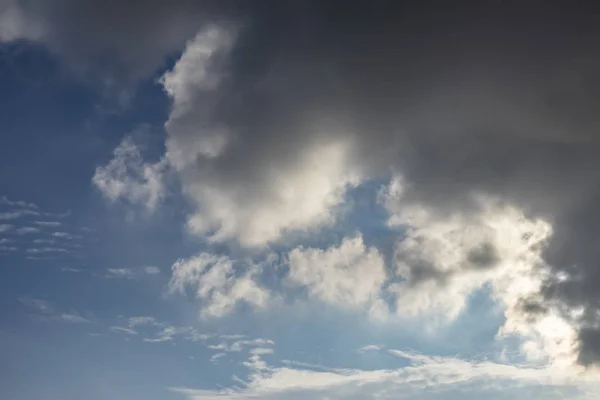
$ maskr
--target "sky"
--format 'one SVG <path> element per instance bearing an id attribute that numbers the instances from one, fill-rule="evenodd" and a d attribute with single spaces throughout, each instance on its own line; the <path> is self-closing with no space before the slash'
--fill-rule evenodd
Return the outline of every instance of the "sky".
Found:
<path id="1" fill-rule="evenodd" d="M 531 1 L 437 2 L 250 1 L 150 0 L 0 0 L 0 397 L 15 400 L 406 399 L 597 399 L 600 395 L 600 239 L 599 78 L 600 13 L 590 2 Z"/>

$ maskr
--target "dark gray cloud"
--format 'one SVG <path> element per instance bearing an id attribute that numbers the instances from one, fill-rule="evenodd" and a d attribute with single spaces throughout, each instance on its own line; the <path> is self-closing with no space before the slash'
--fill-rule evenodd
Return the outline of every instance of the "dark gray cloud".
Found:
<path id="1" fill-rule="evenodd" d="M 178 51 L 206 21 L 232 20 L 242 27 L 230 55 L 219 64 L 227 70 L 217 98 L 211 97 L 211 113 L 202 120 L 237 133 L 228 151 L 208 165 L 199 157 L 197 174 L 215 173 L 214 180 L 234 187 L 256 183 L 254 196 L 260 197 L 263 173 L 273 165 L 290 167 L 313 141 L 348 136 L 355 141 L 351 160 L 368 176 L 385 176 L 392 164 L 410 184 L 409 199 L 426 204 L 441 213 L 474 207 L 468 196 L 476 190 L 500 197 L 523 208 L 529 215 L 546 219 L 552 224 L 554 233 L 543 258 L 567 279 L 549 281 L 542 295 L 545 302 L 560 303 L 565 310 L 584 308 L 580 340 L 580 361 L 585 364 L 600 362 L 600 284 L 599 247 L 600 199 L 599 75 L 600 59 L 598 48 L 600 16 L 583 2 L 474 2 L 470 6 L 438 2 L 343 2 L 339 1 L 271 2 L 243 6 L 219 2 L 175 1 L 110 1 L 42 0 L 29 2 L 22 7 L 41 24 L 41 40 L 85 74 L 89 72 L 120 82 L 150 75 L 170 53 Z M 474 250 L 469 258 L 474 267 L 492 268 L 497 261 L 492 248 Z M 304 131 L 316 121 L 332 121 L 337 130 L 312 134 Z M 537 308 L 523 307 L 523 312 L 537 313 Z"/>
<path id="2" fill-rule="evenodd" d="M 0 39 L 32 39 L 46 44 L 49 50 L 63 58 L 65 65 L 89 83 L 95 84 L 110 95 L 129 95 L 138 79 L 149 77 L 164 65 L 165 56 L 177 54 L 200 27 L 208 23 L 228 18 L 235 14 L 228 1 L 194 0 L 132 0 L 128 1 L 108 0 L 27 0 L 1 0 L 0 5 Z"/>

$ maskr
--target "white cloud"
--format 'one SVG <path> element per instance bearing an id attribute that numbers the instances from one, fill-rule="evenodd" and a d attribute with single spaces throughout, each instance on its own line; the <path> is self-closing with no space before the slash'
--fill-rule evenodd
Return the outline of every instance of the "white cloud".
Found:
<path id="1" fill-rule="evenodd" d="M 0 245 L 0 251 L 8 251 L 13 252 L 18 251 L 18 248 L 13 246 L 6 246 L 2 245 L 1 247 Z"/>
<path id="2" fill-rule="evenodd" d="M 87 319 L 77 314 L 69 313 L 63 313 L 56 317 L 62 321 L 72 323 L 89 323 L 91 322 Z"/>
<path id="3" fill-rule="evenodd" d="M 208 235 L 210 240 L 217 242 L 233 239 L 248 247 L 258 247 L 277 240 L 287 231 L 304 230 L 330 223 L 333 219 L 332 208 L 342 202 L 346 187 L 357 182 L 357 174 L 350 166 L 350 140 L 311 140 L 318 135 L 313 132 L 298 133 L 298 137 L 305 137 L 309 142 L 295 148 L 290 157 L 283 157 L 279 149 L 259 146 L 258 142 L 246 147 L 247 153 L 236 155 L 238 134 L 229 127 L 211 123 L 216 101 L 220 98 L 221 82 L 227 72 L 220 61 L 226 57 L 235 37 L 234 29 L 212 26 L 200 32 L 188 45 L 173 69 L 165 74 L 162 81 L 166 91 L 173 100 L 173 108 L 166 126 L 168 137 L 166 143 L 168 161 L 179 172 L 184 192 L 198 209 L 189 219 L 189 231 L 201 235 Z M 229 167 L 223 163 L 232 163 Z"/>
<path id="4" fill-rule="evenodd" d="M 211 390 L 197 390 L 185 388 L 171 388 L 172 391 L 185 395 L 189 400 L 244 399 L 259 398 L 275 400 L 292 399 L 302 400 L 307 399 L 411 399 L 416 398 L 445 399 L 453 390 L 463 398 L 466 393 L 481 393 L 488 390 L 494 390 L 494 383 L 504 392 L 523 387 L 548 387 L 550 392 L 564 388 L 572 389 L 580 394 L 577 398 L 584 399 L 587 393 L 600 389 L 594 375 L 579 374 L 580 371 L 545 367 L 541 368 L 501 364 L 489 361 L 467 360 L 449 357 L 431 357 L 409 352 L 390 350 L 390 354 L 410 362 L 408 366 L 397 369 L 368 370 L 327 368 L 318 366 L 308 367 L 301 367 L 296 363 L 287 363 L 295 366 L 277 367 L 268 365 L 256 354 L 252 355 L 248 362 L 243 363 L 251 372 L 247 381 L 240 386 L 217 391 Z"/>
<path id="5" fill-rule="evenodd" d="M 207 253 L 202 253 L 188 259 L 180 259 L 172 267 L 172 277 L 169 285 L 172 291 L 178 291 L 183 292 L 185 287 L 189 286 L 195 289 L 196 297 L 202 300 L 202 315 L 208 317 L 219 317 L 232 312 L 238 303 L 245 303 L 257 309 L 265 308 L 271 299 L 271 294 L 254 280 L 260 271 L 260 267 L 256 265 L 247 266 L 246 270 L 239 275 L 234 267 L 234 262 L 228 258 Z"/>
<path id="6" fill-rule="evenodd" d="M 40 229 L 35 227 L 21 227 L 23 228 L 19 228 L 16 230 L 17 234 L 22 235 L 24 235 L 34 233 L 39 233 L 40 231 Z"/>
<path id="7" fill-rule="evenodd" d="M 130 279 L 134 277 L 134 273 L 132 269 L 126 268 L 119 268 L 117 269 L 113 268 L 109 268 L 107 271 L 107 277 L 112 278 L 126 278 Z"/>
<path id="8" fill-rule="evenodd" d="M 255 339 L 238 340 L 229 345 L 226 343 L 221 343 L 217 345 L 209 345 L 208 348 L 215 350 L 221 350 L 227 352 L 240 352 L 244 350 L 244 348 L 257 346 L 259 348 L 266 348 L 266 346 L 272 346 L 276 343 L 269 339 L 257 338 Z M 223 335 L 221 338 L 225 338 Z"/>
<path id="9" fill-rule="evenodd" d="M 97 167 L 92 181 L 105 197 L 113 202 L 122 199 L 134 205 L 141 205 L 152 212 L 165 195 L 165 189 L 163 179 L 163 173 L 166 165 L 163 161 L 156 164 L 149 164 L 143 161 L 140 150 L 131 137 L 125 137 L 120 144 L 114 151 L 112 160 L 105 166 Z"/>
<path id="10" fill-rule="evenodd" d="M 152 275 L 159 274 L 160 272 L 160 268 L 153 266 L 147 266 L 143 268 L 143 269 L 146 274 L 150 274 Z"/>
<path id="11" fill-rule="evenodd" d="M 67 232 L 53 232 L 52 235 L 54 237 L 66 239 L 76 239 L 81 238 L 81 236 L 73 235 Z"/>
<path id="12" fill-rule="evenodd" d="M 32 215 L 36 216 L 41 214 L 40 213 L 36 211 L 25 209 L 27 210 L 19 210 L 7 212 L 0 213 L 0 220 L 5 220 L 16 219 L 26 215 Z"/>
<path id="13" fill-rule="evenodd" d="M 223 352 L 219 353 L 217 353 L 212 356 L 211 355 L 210 361 L 214 363 L 215 362 L 219 359 L 225 357 L 227 354 Z"/>
<path id="14" fill-rule="evenodd" d="M 34 242 L 32 243 L 39 244 L 53 244 L 55 241 L 51 239 L 36 239 L 32 241 Z"/>
<path id="15" fill-rule="evenodd" d="M 357 353 L 358 352 L 379 351 L 385 347 L 383 345 L 375 344 L 372 345 L 367 345 L 357 349 Z"/>
<path id="16" fill-rule="evenodd" d="M 44 248 L 36 248 L 28 249 L 27 248 L 26 253 L 34 254 L 51 253 L 67 253 L 68 251 L 67 249 L 61 248 L 46 247 Z"/>
<path id="17" fill-rule="evenodd" d="M 362 237 L 358 236 L 353 238 L 345 238 L 338 247 L 331 246 L 328 250 L 296 248 L 289 253 L 289 270 L 288 281 L 307 287 L 310 296 L 322 301 L 342 307 L 367 307 L 377 303 L 379 299 L 382 285 L 387 279 L 384 259 L 375 247 L 367 248 L 363 242 Z"/>
<path id="18" fill-rule="evenodd" d="M 128 318 L 128 323 L 129 327 L 134 327 L 139 325 L 143 326 L 148 325 L 160 325 L 160 324 L 154 317 L 144 316 L 139 316 L 137 317 L 132 317 Z"/>
<path id="19" fill-rule="evenodd" d="M 11 200 L 5 196 L 1 196 L 0 199 L 0 205 L 4 205 L 11 206 L 36 209 L 39 207 L 36 204 L 23 201 L 19 201 Z"/>
<path id="20" fill-rule="evenodd" d="M 61 223 L 57 221 L 35 221 L 34 223 L 41 226 L 48 227 L 56 227 L 61 225 Z"/>
<path id="21" fill-rule="evenodd" d="M 85 318 L 77 313 L 73 312 L 58 312 L 52 303 L 45 300 L 28 297 L 24 297 L 19 299 L 22 304 L 39 314 L 37 317 L 44 321 L 51 322 L 64 322 L 77 324 L 86 323 L 92 323 L 89 319 Z"/>
<path id="22" fill-rule="evenodd" d="M 111 326 L 109 329 L 113 332 L 118 333 L 122 333 L 130 335 L 136 335 L 139 333 L 138 332 L 130 328 L 117 326 Z"/>
<path id="23" fill-rule="evenodd" d="M 13 225 L 7 224 L 0 224 L 0 233 L 10 231 L 13 227 Z"/>
<path id="24" fill-rule="evenodd" d="M 548 312 L 537 321 L 533 322 L 523 314 L 522 304 L 533 299 L 539 294 L 548 270 L 544 265 L 541 255 L 544 245 L 552 233 L 552 227 L 545 221 L 528 219 L 521 210 L 485 196 L 474 196 L 473 201 L 479 209 L 465 213 L 458 212 L 448 215 L 441 215 L 433 210 L 404 200 L 404 188 L 401 180 L 397 179 L 383 192 L 382 200 L 390 212 L 390 224 L 403 226 L 406 230 L 405 237 L 397 244 L 395 257 L 397 274 L 404 280 L 389 287 L 390 292 L 395 293 L 397 313 L 404 317 L 429 315 L 435 316 L 437 322 L 453 321 L 465 308 L 468 296 L 486 285 L 490 285 L 493 298 L 505 308 L 506 321 L 499 331 L 499 335 L 520 335 L 525 341 L 523 348 L 526 355 L 535 360 L 549 359 L 556 363 L 571 365 L 575 360 L 576 331 L 551 304 L 546 304 Z"/>

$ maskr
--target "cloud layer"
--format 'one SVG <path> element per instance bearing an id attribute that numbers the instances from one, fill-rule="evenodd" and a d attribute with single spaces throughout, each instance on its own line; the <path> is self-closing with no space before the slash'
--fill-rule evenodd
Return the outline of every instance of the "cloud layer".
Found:
<path id="1" fill-rule="evenodd" d="M 452 316 L 462 308 L 461 299 L 482 281 L 493 281 L 495 295 L 507 306 L 507 314 L 537 332 L 542 320 L 564 321 L 567 343 L 573 334 L 578 362 L 588 365 L 600 362 L 600 325 L 598 249 L 598 101 L 598 17 L 578 1 L 568 6 L 498 5 L 485 7 L 431 6 L 426 3 L 355 6 L 336 1 L 308 2 L 289 8 L 270 3 L 248 7 L 186 1 L 118 4 L 114 2 L 47 1 L 1 2 L 0 31 L 4 40 L 23 38 L 41 41 L 79 70 L 98 70 L 105 81 L 126 82 L 151 74 L 171 52 L 184 49 L 176 65 L 160 80 L 173 105 L 166 126 L 166 164 L 177 173 L 184 194 L 194 208 L 188 222 L 190 230 L 213 242 L 236 241 L 244 247 L 264 247 L 295 231 L 313 231 L 334 221 L 347 189 L 368 178 L 389 178 L 391 170 L 403 177 L 402 207 L 408 206 L 395 221 L 407 227 L 407 237 L 397 245 L 398 294 L 414 313 L 426 304 L 443 305 Z M 183 261 L 174 271 L 174 286 L 190 284 L 215 307 L 208 313 L 219 314 L 239 300 L 262 306 L 266 298 L 248 275 L 232 284 L 229 260 L 199 258 L 191 263 Z M 134 158 L 134 180 L 129 180 L 120 152 L 108 166 L 99 168 L 96 183 L 108 196 L 156 205 L 159 182 L 144 174 L 156 167 Z M 521 275 L 524 288 L 513 286 L 506 271 Z M 300 281 L 317 293 L 320 284 L 305 280 Z M 483 198 L 504 204 L 491 210 Z M 380 279 L 372 277 L 369 293 Z"/>

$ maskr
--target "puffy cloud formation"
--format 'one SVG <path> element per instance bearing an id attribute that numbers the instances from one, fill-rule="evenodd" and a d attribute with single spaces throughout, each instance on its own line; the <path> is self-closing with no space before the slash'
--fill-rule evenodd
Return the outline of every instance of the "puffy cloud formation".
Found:
<path id="1" fill-rule="evenodd" d="M 313 229 L 331 222 L 347 188 L 366 177 L 386 177 L 392 168 L 405 179 L 404 202 L 428 214 L 411 229 L 405 243 L 398 246 L 398 273 L 405 278 L 402 304 L 441 303 L 447 294 L 432 298 L 435 286 L 457 288 L 447 307 L 455 314 L 462 306 L 458 301 L 474 281 L 491 280 L 498 295 L 507 305 L 507 314 L 516 309 L 507 298 L 523 298 L 519 310 L 524 325 L 535 326 L 550 318 L 566 321 L 575 331 L 578 362 L 588 365 L 600 362 L 600 269 L 598 265 L 599 184 L 598 139 L 598 15 L 577 1 L 564 5 L 505 4 L 468 7 L 421 2 L 356 5 L 334 0 L 285 5 L 275 2 L 246 5 L 179 0 L 174 2 L 48 1 L 1 2 L 0 32 L 5 40 L 21 37 L 42 41 L 75 66 L 87 65 L 118 82 L 150 74 L 166 55 L 187 45 L 177 65 L 160 80 L 174 103 L 166 127 L 167 160 L 179 176 L 185 195 L 196 208 L 188 227 L 214 241 L 236 240 L 246 247 L 259 247 L 276 241 L 288 231 Z M 541 277 L 525 275 L 521 289 L 497 277 L 515 273 L 531 263 L 543 265 Z M 507 204 L 486 212 L 478 196 Z M 540 248 L 513 235 L 531 230 Z M 453 225 L 476 233 L 452 234 Z M 433 252 L 424 254 L 415 243 L 421 241 Z M 506 218 L 511 225 L 500 229 Z"/>
<path id="2" fill-rule="evenodd" d="M 384 261 L 377 248 L 367 248 L 360 237 L 348 238 L 343 240 L 339 247 L 331 247 L 327 250 L 296 248 L 289 253 L 289 269 L 288 278 L 290 282 L 307 287 L 310 297 L 342 307 L 357 308 L 369 306 L 375 317 L 384 317 L 387 311 L 387 306 L 381 298 L 381 286 L 387 279 Z"/>
<path id="3" fill-rule="evenodd" d="M 528 219 L 521 211 L 496 199 L 474 194 L 472 201 L 475 207 L 467 212 L 455 212 L 445 215 L 436 214 L 431 208 L 405 200 L 402 178 L 396 178 L 382 193 L 381 199 L 390 213 L 389 223 L 404 226 L 407 234 L 397 243 L 395 254 L 396 273 L 402 280 L 387 289 L 396 294 L 397 312 L 402 317 L 436 313 L 441 320 L 454 321 L 465 308 L 469 296 L 489 285 L 493 298 L 504 306 L 506 320 L 498 335 L 519 335 L 525 339 L 523 346 L 524 353 L 532 360 L 549 360 L 553 363 L 572 364 L 576 348 L 576 324 L 562 316 L 556 304 L 541 301 L 540 295 L 543 286 L 552 272 L 542 259 L 542 252 L 552 234 L 551 226 L 546 221 Z"/>
<path id="4" fill-rule="evenodd" d="M 114 151 L 112 160 L 106 165 L 96 168 L 92 181 L 105 197 L 111 201 L 123 199 L 134 205 L 139 205 L 149 210 L 153 210 L 163 197 L 165 192 L 162 174 L 165 167 L 163 162 L 152 164 L 144 162 L 138 147 L 130 137 L 126 137 Z"/>
<path id="5" fill-rule="evenodd" d="M 257 265 L 250 267 L 244 272 L 236 271 L 233 260 L 223 256 L 217 256 L 206 252 L 190 258 L 178 260 L 172 267 L 173 274 L 170 283 L 171 291 L 184 291 L 187 286 L 191 286 L 194 290 L 196 296 L 203 301 L 202 310 L 202 315 L 206 317 L 218 317 L 230 313 L 240 303 L 244 303 L 258 309 L 266 307 L 271 299 L 271 294 L 254 279 L 260 271 Z"/>

